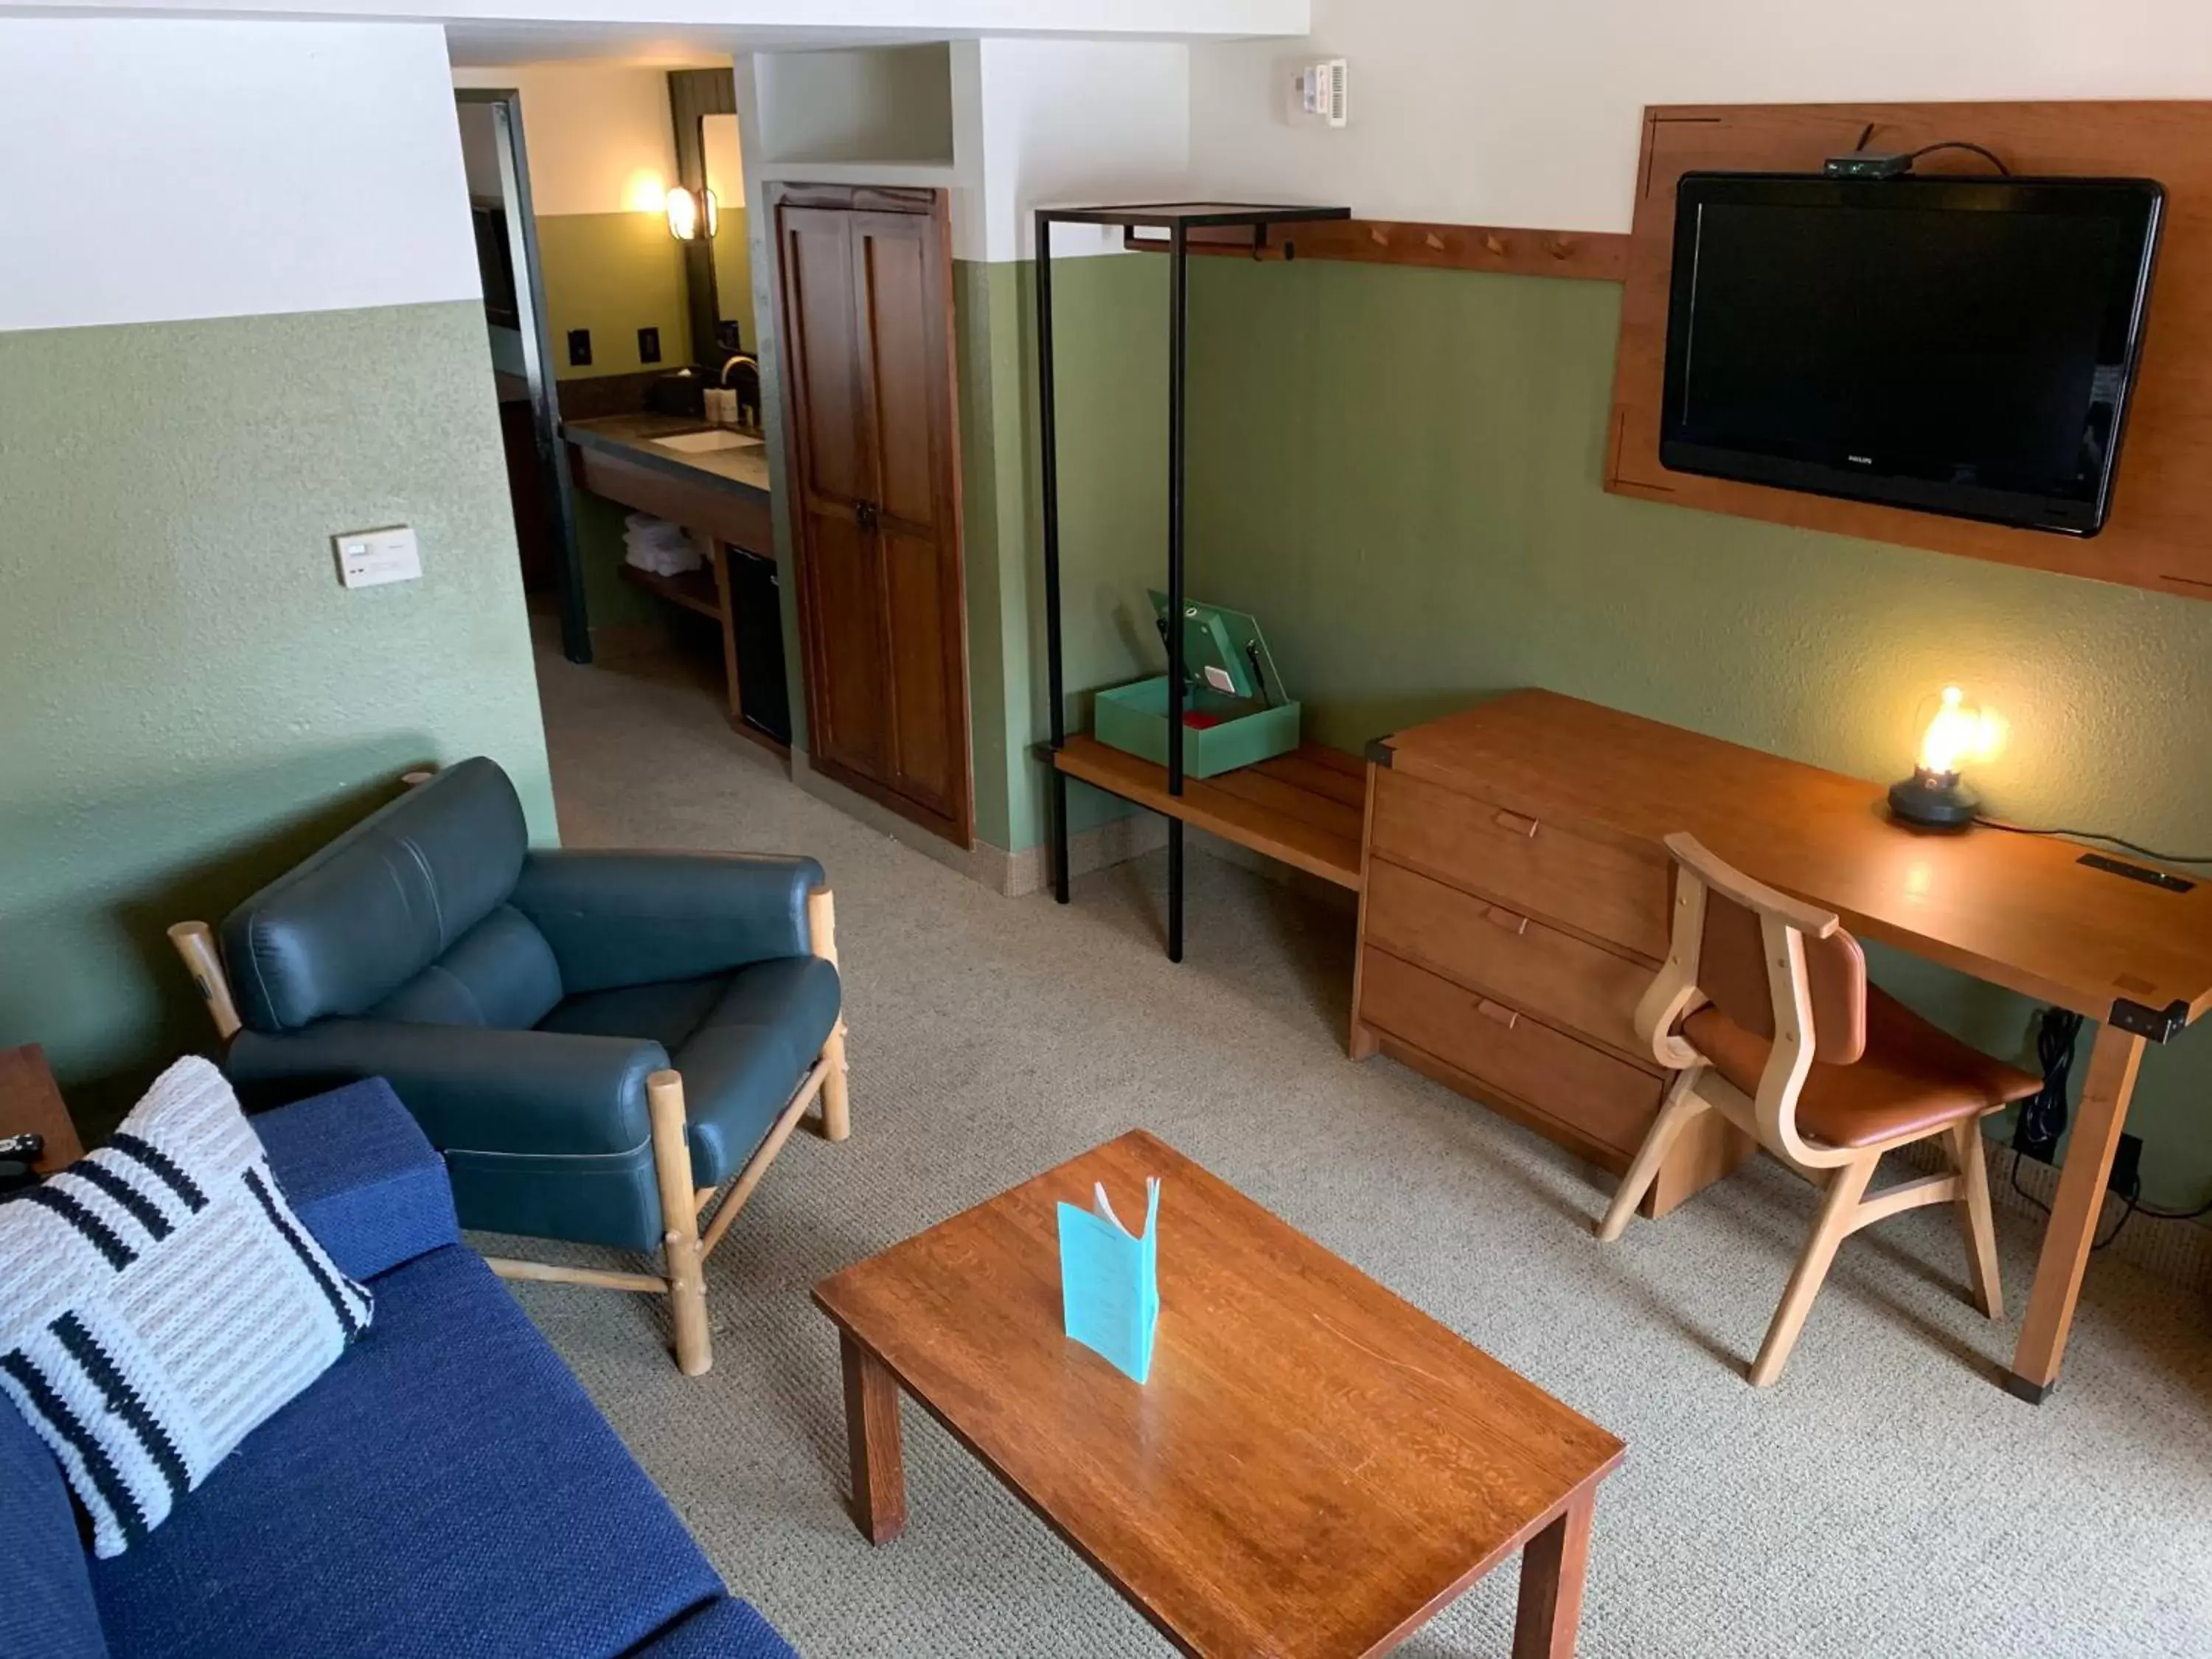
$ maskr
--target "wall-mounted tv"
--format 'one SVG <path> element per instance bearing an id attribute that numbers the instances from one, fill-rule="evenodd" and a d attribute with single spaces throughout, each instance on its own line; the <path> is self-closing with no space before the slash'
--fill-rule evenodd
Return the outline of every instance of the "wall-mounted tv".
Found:
<path id="1" fill-rule="evenodd" d="M 1862 179 L 1796 174 L 1687 173 L 1678 185 L 1660 459 L 1676 470 L 2051 532 L 2094 536 L 2106 521 L 2129 398 L 2138 364 L 2164 196 L 2158 183 L 2130 179 L 1910 176 Z"/>

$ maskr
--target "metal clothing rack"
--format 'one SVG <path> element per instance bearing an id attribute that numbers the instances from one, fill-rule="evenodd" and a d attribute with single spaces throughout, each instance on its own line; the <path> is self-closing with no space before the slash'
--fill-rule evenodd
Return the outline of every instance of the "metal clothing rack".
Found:
<path id="1" fill-rule="evenodd" d="M 1188 258 L 1194 240 L 1214 246 L 1264 248 L 1273 226 L 1348 219 L 1349 207 L 1182 202 L 1041 209 L 1036 212 L 1042 492 L 1051 747 L 1056 757 L 1066 743 L 1060 592 L 1050 228 L 1057 223 L 1120 227 L 1130 246 L 1148 246 L 1136 233 L 1164 226 L 1170 264 L 1167 592 L 1170 617 L 1180 618 L 1183 607 Z M 1166 630 L 1169 684 L 1167 795 L 1174 799 L 1184 794 L 1183 629 L 1172 623 Z M 1168 956 L 1178 963 L 1183 957 L 1183 819 L 1169 813 Z M 1052 772 L 1051 817 L 1055 898 L 1064 905 L 1070 898 L 1067 775 L 1055 761 Z"/>

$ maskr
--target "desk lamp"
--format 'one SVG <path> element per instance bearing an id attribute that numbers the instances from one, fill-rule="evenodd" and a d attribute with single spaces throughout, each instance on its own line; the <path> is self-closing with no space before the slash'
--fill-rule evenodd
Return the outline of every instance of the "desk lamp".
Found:
<path id="1" fill-rule="evenodd" d="M 1960 687 L 1948 686 L 1936 698 L 1922 700 L 1917 716 L 1925 721 L 1913 775 L 1893 784 L 1887 793 L 1892 814 L 1901 821 L 1923 829 L 1962 830 L 1972 823 L 1979 809 L 1979 798 L 1962 782 L 1959 768 L 1968 759 L 1985 759 L 1994 753 L 2001 739 L 2002 722 L 1995 712 L 1966 702 Z"/>

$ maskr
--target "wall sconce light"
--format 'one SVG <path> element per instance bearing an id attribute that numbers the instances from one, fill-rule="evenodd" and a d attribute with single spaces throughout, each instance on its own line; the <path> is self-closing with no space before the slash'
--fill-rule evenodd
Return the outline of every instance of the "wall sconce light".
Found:
<path id="1" fill-rule="evenodd" d="M 1961 781 L 1961 767 L 1967 762 L 1990 759 L 2002 748 L 2004 722 L 1994 711 L 1966 702 L 1960 687 L 1949 685 L 1936 696 L 1922 699 L 1915 716 L 1923 733 L 1913 774 L 1891 786 L 1887 799 L 1894 817 L 1923 829 L 1962 830 L 1972 823 L 1980 807 L 1979 798 Z"/>
<path id="2" fill-rule="evenodd" d="M 715 193 L 709 188 L 696 193 L 681 185 L 668 190 L 665 208 L 671 234 L 681 241 L 693 241 L 703 235 L 711 240 L 719 228 L 719 205 Z"/>

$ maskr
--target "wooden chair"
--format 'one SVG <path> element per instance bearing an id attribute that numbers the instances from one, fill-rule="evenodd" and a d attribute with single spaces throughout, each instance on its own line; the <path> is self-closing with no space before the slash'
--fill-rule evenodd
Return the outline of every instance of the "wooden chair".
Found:
<path id="1" fill-rule="evenodd" d="M 1686 833 L 1666 839 L 1676 868 L 1669 957 L 1638 1007 L 1635 1028 L 1663 1066 L 1679 1069 L 1656 1121 L 1624 1178 L 1598 1234 L 1607 1243 L 1619 1238 L 1683 1127 L 1707 1111 L 1717 1111 L 1790 1167 L 1826 1189 L 1820 1212 L 1749 1375 L 1755 1387 L 1778 1379 L 1841 1242 L 1859 1229 L 1917 1206 L 1954 1200 L 1965 1232 L 1976 1302 L 1990 1319 L 2002 1316 L 2002 1295 L 1979 1118 L 2040 1088 L 2041 1079 L 1954 1039 L 1868 982 L 1862 949 L 1835 916 L 1754 881 L 1720 860 Z M 1902 1182 L 1868 1196 L 1869 1182 L 1883 1153 L 1936 1138 L 1946 1141 L 1954 1172 Z"/>

